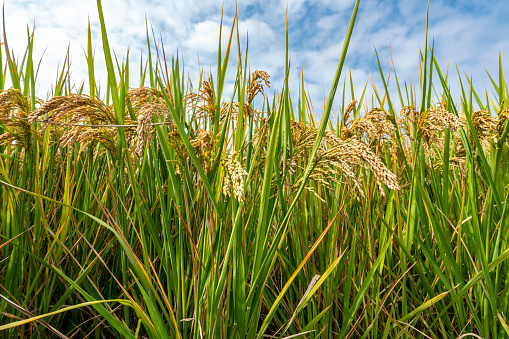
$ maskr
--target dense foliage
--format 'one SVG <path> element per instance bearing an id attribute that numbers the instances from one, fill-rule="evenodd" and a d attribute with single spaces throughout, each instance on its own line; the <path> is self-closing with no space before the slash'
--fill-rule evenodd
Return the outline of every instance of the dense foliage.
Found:
<path id="1" fill-rule="evenodd" d="M 197 88 L 186 82 L 178 58 L 169 64 L 147 44 L 149 59 L 140 68 L 140 86 L 130 88 L 129 63 L 115 64 L 110 52 L 100 1 L 98 5 L 104 50 L 109 77 L 105 94 L 96 85 L 90 30 L 87 57 L 89 69 L 88 96 L 84 84 L 72 93 L 68 67 L 64 67 L 49 101 L 36 99 L 34 64 L 32 60 L 33 34 L 23 60 L 14 60 L 4 35 L 5 53 L 0 54 L 9 72 L 12 88 L 5 88 L 6 78 L 0 78 L 0 336 L 5 337 L 239 338 L 286 337 L 330 338 L 343 337 L 382 338 L 509 337 L 507 319 L 509 285 L 507 208 L 509 179 L 508 134 L 509 96 L 500 60 L 499 77 L 493 80 L 493 95 L 475 92 L 470 78 L 461 79 L 461 98 L 450 97 L 447 72 L 442 73 L 430 47 L 421 52 L 421 78 L 419 91 L 397 83 L 398 94 L 375 90 L 370 110 L 364 94 L 359 98 L 345 87 L 335 101 L 340 103 L 340 116 L 333 120 L 331 111 L 358 8 L 357 1 L 325 110 L 315 117 L 302 77 L 298 101 L 290 98 L 287 79 L 273 99 L 266 95 L 270 75 L 263 71 L 250 72 L 233 23 L 227 50 L 218 52 L 217 74 L 201 78 Z M 237 80 L 230 100 L 224 100 L 226 68 L 235 51 L 238 58 Z M 287 46 L 286 75 L 290 71 Z M 404 108 L 396 113 L 395 103 Z"/>

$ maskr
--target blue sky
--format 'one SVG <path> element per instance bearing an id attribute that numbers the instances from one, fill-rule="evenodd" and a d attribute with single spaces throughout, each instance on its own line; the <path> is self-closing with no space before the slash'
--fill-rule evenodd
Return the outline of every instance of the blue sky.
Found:
<path id="1" fill-rule="evenodd" d="M 290 77 L 291 91 L 297 95 L 299 69 L 303 66 L 307 89 L 318 114 L 323 108 L 323 97 L 328 93 L 340 54 L 343 41 L 354 4 L 354 0 L 275 0 L 271 1 L 251 0 L 237 0 L 239 27 L 243 39 L 241 49 L 245 50 L 245 37 L 249 33 L 249 46 L 248 63 L 252 70 L 265 70 L 271 75 L 272 91 L 281 88 L 284 67 L 285 21 L 287 6 L 292 70 Z M 184 57 L 186 71 L 193 82 L 198 83 L 200 69 L 213 72 L 217 59 L 217 46 L 220 20 L 223 1 L 173 0 L 102 0 L 111 47 L 119 57 L 125 56 L 129 47 L 133 70 L 138 68 L 141 52 L 146 55 L 145 14 L 158 38 L 162 35 L 167 57 L 178 52 Z M 7 35 L 10 47 L 22 58 L 26 41 L 26 27 L 36 27 L 35 36 L 36 60 L 45 51 L 38 78 L 38 94 L 44 99 L 55 80 L 58 66 L 62 64 L 68 47 L 70 47 L 72 79 L 77 85 L 87 80 L 86 63 L 83 50 L 87 42 L 87 23 L 90 18 L 96 55 L 97 75 L 103 85 L 106 81 L 96 4 L 96 0 L 68 1 L 46 0 L 6 0 L 5 5 Z M 430 0 L 429 39 L 435 38 L 435 53 L 442 68 L 450 66 L 452 91 L 457 99 L 459 92 L 456 65 L 462 75 L 472 74 L 477 91 L 493 91 L 486 70 L 497 77 L 499 50 L 505 62 L 509 53 L 509 26 L 507 1 L 489 1 L 472 0 L 458 1 Z M 390 1 L 362 0 L 344 69 L 345 75 L 350 67 L 356 91 L 360 94 L 366 82 L 372 78 L 379 91 L 382 85 L 376 62 L 375 46 L 386 76 L 389 70 L 391 51 L 399 80 L 417 84 L 419 80 L 418 52 L 424 47 L 424 38 L 427 2 L 414 0 L 396 0 Z M 224 0 L 223 32 L 229 32 L 235 12 L 235 1 Z M 236 57 L 233 53 L 228 80 L 229 84 L 234 81 Z M 392 77 L 391 96 L 395 99 L 397 94 Z M 130 86 L 138 87 L 135 75 Z M 367 90 L 371 94 L 371 83 Z"/>

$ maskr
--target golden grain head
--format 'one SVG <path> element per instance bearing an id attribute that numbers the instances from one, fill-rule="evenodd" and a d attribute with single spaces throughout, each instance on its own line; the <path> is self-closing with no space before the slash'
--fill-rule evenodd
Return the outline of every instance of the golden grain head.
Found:
<path id="1" fill-rule="evenodd" d="M 492 116 L 489 112 L 482 110 L 473 113 L 471 118 L 472 120 L 472 124 L 476 133 L 482 148 L 485 151 L 489 151 L 491 147 L 491 142 L 497 142 L 499 137 L 498 133 L 498 122 L 496 117 Z M 471 130 L 469 136 L 469 140 L 473 146 L 475 144 L 474 139 Z"/>
<path id="2" fill-rule="evenodd" d="M 139 158 L 142 158 L 144 148 L 148 140 L 152 137 L 153 123 L 153 116 L 162 116 L 166 119 L 169 119 L 168 124 L 173 127 L 174 125 L 173 121 L 169 118 L 170 114 L 167 105 L 158 101 L 145 101 L 137 105 L 136 117 L 137 115 L 137 126 L 136 130 L 137 140 L 135 147 L 135 154 L 137 154 Z"/>
<path id="3" fill-rule="evenodd" d="M 212 123 L 214 123 L 215 108 L 214 95 L 214 89 L 213 89 L 211 81 L 209 80 L 210 81 L 205 81 L 202 83 L 202 87 L 201 87 L 199 96 L 201 100 L 202 104 L 202 105 L 198 107 L 204 112 L 207 113 L 210 118 Z"/>
<path id="4" fill-rule="evenodd" d="M 447 105 L 445 102 L 441 102 L 431 109 L 431 117 L 430 117 L 434 124 L 442 127 L 442 130 L 446 128 L 452 131 L 458 130 L 464 126 L 464 121 L 459 117 L 455 115 L 447 110 Z"/>
<path id="5" fill-rule="evenodd" d="M 341 135 L 341 139 L 346 140 L 356 135 L 361 136 L 365 136 L 368 144 L 372 144 L 375 141 L 386 141 L 394 138 L 395 127 L 393 121 L 392 116 L 381 109 L 377 108 L 372 108 L 366 115 L 355 120 L 353 122 L 349 128 L 343 128 Z"/>
<path id="6" fill-rule="evenodd" d="M 0 92 L 0 122 L 7 121 L 3 119 L 10 119 L 18 117 L 21 118 L 25 118 L 27 115 L 29 104 L 29 98 L 23 96 L 21 92 L 18 89 L 10 88 Z"/>
<path id="7" fill-rule="evenodd" d="M 235 154 L 232 158 L 225 160 L 224 163 L 225 172 L 223 188 L 223 192 L 227 197 L 232 195 L 240 202 L 245 202 L 244 178 L 247 174 L 240 162 L 237 160 Z"/>
<path id="8" fill-rule="evenodd" d="M 102 145 L 110 154 L 114 159 L 116 156 L 116 140 L 117 132 L 112 128 L 94 128 L 78 126 L 74 126 L 67 129 L 62 135 L 60 141 L 63 147 L 73 144 L 80 144 L 80 152 L 82 152 L 89 147 L 94 147 L 98 143 Z"/>
<path id="9" fill-rule="evenodd" d="M 481 110 L 473 113 L 472 116 L 472 122 L 473 126 L 477 133 L 480 138 L 484 138 L 492 136 L 496 130 L 497 124 L 497 119 L 488 112 Z"/>
<path id="10" fill-rule="evenodd" d="M 405 106 L 401 109 L 400 113 L 400 117 L 402 120 L 406 120 L 410 122 L 417 122 L 419 118 L 419 112 L 413 107 L 409 106 Z"/>
<path id="11" fill-rule="evenodd" d="M 207 172 L 210 170 L 215 154 L 215 149 L 216 141 L 212 138 L 210 132 L 200 129 L 197 133 L 197 137 L 190 141 L 203 169 Z"/>
<path id="12" fill-rule="evenodd" d="M 250 106 L 258 93 L 263 93 L 266 85 L 266 87 L 270 87 L 270 82 L 269 80 L 270 76 L 267 72 L 263 71 L 254 71 L 252 75 L 246 91 L 247 105 L 245 106 Z"/>
<path id="13" fill-rule="evenodd" d="M 112 107 L 107 105 L 99 99 L 90 97 L 86 95 L 72 94 L 68 96 L 55 97 L 46 102 L 28 116 L 29 122 L 32 123 L 39 120 L 46 122 L 59 122 L 73 124 L 91 124 L 98 125 L 102 124 L 106 125 L 111 124 L 115 124 L 116 122 Z"/>
<path id="14" fill-rule="evenodd" d="M 428 144 L 424 147 L 437 147 L 440 151 L 443 150 L 444 146 L 443 132 L 448 129 L 453 132 L 464 127 L 464 121 L 461 116 L 457 116 L 446 110 L 446 103 L 439 103 L 421 114 L 416 122 L 417 126 L 417 134 Z M 406 127 L 409 131 L 411 126 L 408 125 Z M 428 154 L 431 156 L 431 150 Z"/>
<path id="15" fill-rule="evenodd" d="M 502 109 L 498 112 L 497 113 L 498 116 L 497 129 L 498 138 L 502 137 L 502 135 L 505 129 L 505 123 L 509 117 L 509 107 Z M 503 101 L 501 106 L 503 107 Z"/>
<path id="16" fill-rule="evenodd" d="M 238 119 L 239 107 L 239 103 L 237 102 L 232 102 L 231 104 L 228 102 L 222 102 L 220 108 L 220 124 L 222 125 L 227 117 L 229 112 L 230 112 L 230 118 L 237 122 Z"/>
<path id="17" fill-rule="evenodd" d="M 131 89 L 126 96 L 126 110 L 129 102 L 134 110 L 141 108 L 142 105 L 146 103 L 165 103 L 163 92 L 156 88 L 140 87 L 141 88 Z"/>
<path id="18" fill-rule="evenodd" d="M 354 100 L 349 103 L 349 104 L 342 115 L 341 119 L 340 128 L 342 136 L 343 139 L 343 135 L 346 139 L 347 138 L 353 135 L 353 133 L 349 128 L 351 114 L 355 108 L 355 106 L 357 102 L 358 101 Z"/>
<path id="19" fill-rule="evenodd" d="M 151 127 L 152 119 L 152 115 L 149 110 L 145 110 L 138 114 L 137 123 L 137 129 L 136 131 L 138 138 L 135 150 L 135 152 L 141 160 L 142 156 L 143 158 L 143 153 L 146 142 L 150 139 L 152 132 L 152 125 Z"/>
<path id="20" fill-rule="evenodd" d="M 23 96 L 19 90 L 11 88 L 0 92 L 0 124 L 7 128 L 4 132 L 0 141 L 0 145 L 14 145 L 26 149 L 30 149 L 32 142 L 32 136 L 34 135 L 39 139 L 39 132 L 29 124 L 27 117 L 27 113 L 30 105 L 28 97 Z"/>
<path id="21" fill-rule="evenodd" d="M 400 187 L 397 180 L 397 176 L 392 173 L 365 143 L 355 138 L 344 140 L 338 137 L 335 131 L 329 130 L 324 133 L 321 145 L 318 150 L 314 165 L 310 177 L 313 180 L 326 181 L 328 180 L 337 181 L 338 176 L 344 176 L 354 189 L 354 193 L 357 192 L 364 197 L 364 191 L 360 182 L 355 174 L 356 168 L 363 168 L 371 170 L 374 174 L 382 195 L 385 195 L 381 184 L 385 184 L 390 190 L 399 190 Z M 294 141 L 294 148 L 290 163 L 297 164 L 300 156 L 302 161 L 307 161 L 306 156 L 307 152 L 313 144 L 317 136 L 318 130 L 301 122 L 292 122 L 292 141 Z"/>

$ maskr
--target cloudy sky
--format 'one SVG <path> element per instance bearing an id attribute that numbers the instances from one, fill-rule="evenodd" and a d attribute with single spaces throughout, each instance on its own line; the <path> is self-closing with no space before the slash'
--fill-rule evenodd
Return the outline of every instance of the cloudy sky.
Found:
<path id="1" fill-rule="evenodd" d="M 290 79 L 292 93 L 297 94 L 299 71 L 303 68 L 307 88 L 318 113 L 323 109 L 323 99 L 328 93 L 340 54 L 343 41 L 354 4 L 354 0 L 237 0 L 240 34 L 243 39 L 241 49 L 245 50 L 246 35 L 249 34 L 248 64 L 252 70 L 265 70 L 271 75 L 272 91 L 281 89 L 283 80 L 285 41 L 285 19 L 287 7 L 292 68 Z M 224 5 L 223 32 L 229 33 L 235 12 L 235 2 L 231 0 L 102 0 L 110 45 L 120 59 L 130 49 L 131 70 L 139 69 L 140 55 L 146 55 L 146 39 L 145 16 L 158 38 L 162 37 L 168 59 L 177 53 L 184 58 L 186 72 L 194 83 L 198 82 L 200 69 L 214 72 L 217 61 L 217 48 L 221 11 Z M 35 61 L 43 56 L 38 77 L 38 95 L 45 98 L 70 47 L 72 80 L 78 85 L 88 80 L 84 53 L 87 43 L 87 24 L 90 19 L 96 55 L 96 72 L 102 85 L 106 80 L 98 15 L 95 0 L 62 1 L 58 0 L 5 0 L 5 14 L 7 36 L 10 47 L 18 57 L 23 57 L 27 39 L 27 26 L 31 29 L 35 26 Z M 509 53 L 509 41 L 507 37 L 509 8 L 504 0 L 430 0 L 429 39 L 435 38 L 435 53 L 443 69 L 450 65 L 453 93 L 458 97 L 457 66 L 461 74 L 472 74 L 476 90 L 493 92 L 486 70 L 497 78 L 499 50 L 504 61 Z M 424 39 L 427 2 L 420 0 L 361 0 L 359 11 L 343 74 L 351 69 L 356 91 L 360 93 L 371 76 L 380 91 L 382 87 L 375 52 L 376 47 L 386 76 L 389 69 L 391 52 L 399 80 L 417 84 L 419 80 L 419 49 L 424 48 Z M 229 83 L 235 79 L 236 52 L 230 64 Z M 139 84 L 134 73 L 131 88 Z M 397 97 L 391 78 L 392 98 Z"/>

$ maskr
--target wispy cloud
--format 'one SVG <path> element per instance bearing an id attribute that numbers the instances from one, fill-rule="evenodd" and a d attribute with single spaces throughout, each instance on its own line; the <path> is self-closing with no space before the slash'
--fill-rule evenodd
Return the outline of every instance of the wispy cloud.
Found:
<path id="1" fill-rule="evenodd" d="M 288 20 L 292 72 L 289 80 L 295 94 L 298 90 L 298 75 L 302 64 L 308 90 L 318 112 L 323 106 L 323 96 L 327 94 L 336 68 L 354 1 L 321 0 L 317 1 L 297 0 L 259 1 L 238 0 L 239 29 L 242 39 L 242 51 L 246 49 L 246 38 L 249 34 L 249 47 L 248 62 L 252 70 L 261 69 L 268 71 L 272 77 L 273 88 L 281 88 L 283 83 L 286 15 Z M 213 1 L 181 0 L 169 2 L 160 0 L 144 1 L 108 0 L 103 3 L 110 43 L 119 58 L 124 57 L 129 48 L 132 65 L 139 63 L 142 52 L 146 53 L 146 19 L 153 28 L 156 38 L 163 37 L 167 58 L 178 51 L 184 58 L 187 72 L 193 81 L 197 81 L 202 67 L 205 72 L 213 71 L 217 60 L 217 48 L 221 11 L 223 11 L 223 47 L 226 42 L 236 9 L 235 1 Z M 7 33 L 10 47 L 22 58 L 27 39 L 27 24 L 32 28 L 35 21 L 35 58 L 41 57 L 45 51 L 38 78 L 40 96 L 45 96 L 56 76 L 57 69 L 62 63 L 69 47 L 72 64 L 72 79 L 77 85 L 87 81 L 86 63 L 83 50 L 87 42 L 87 25 L 90 20 L 96 55 L 97 73 L 103 84 L 106 81 L 96 4 L 94 0 L 67 2 L 52 0 L 8 0 L 5 5 Z M 497 75 L 499 49 L 504 57 L 509 53 L 509 42 L 505 37 L 509 24 L 505 18 L 509 13 L 504 1 L 485 2 L 481 0 L 459 1 L 433 0 L 430 3 L 429 44 L 434 37 L 435 55 L 444 69 L 449 63 L 452 91 L 458 96 L 459 88 L 455 66 L 463 73 L 472 74 L 477 89 L 490 88 L 486 70 Z M 359 95 L 371 74 L 378 89 L 382 88 L 375 52 L 376 47 L 384 71 L 387 75 L 392 55 L 399 81 L 410 80 L 417 85 L 419 80 L 419 50 L 424 48 L 424 38 L 427 3 L 419 1 L 396 0 L 392 1 L 362 0 L 344 71 L 346 75 L 349 67 Z M 397 96 L 393 79 L 390 86 L 394 100 Z M 233 81 L 236 67 L 231 67 L 229 82 Z M 130 86 L 137 86 L 135 76 Z M 231 65 L 236 63 L 234 52 Z"/>

